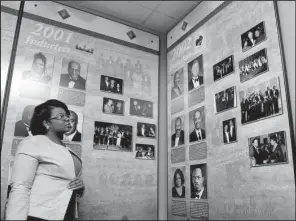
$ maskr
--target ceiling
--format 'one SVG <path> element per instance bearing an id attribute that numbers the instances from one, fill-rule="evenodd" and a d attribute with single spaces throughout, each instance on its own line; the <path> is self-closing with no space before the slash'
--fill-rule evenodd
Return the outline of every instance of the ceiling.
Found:
<path id="1" fill-rule="evenodd" d="M 166 33 L 172 29 L 176 25 L 202 1 L 56 1 L 59 3 L 94 14 L 102 17 L 141 29 L 155 33 Z"/>

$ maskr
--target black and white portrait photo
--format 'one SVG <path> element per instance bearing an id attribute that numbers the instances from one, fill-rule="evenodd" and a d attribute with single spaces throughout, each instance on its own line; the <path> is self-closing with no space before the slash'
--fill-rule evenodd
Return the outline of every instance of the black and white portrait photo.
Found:
<path id="1" fill-rule="evenodd" d="M 94 126 L 94 149 L 110 150 L 119 151 L 132 151 L 132 126 L 113 123 L 95 121 Z"/>
<path id="2" fill-rule="evenodd" d="M 253 86 L 239 92 L 240 103 L 241 107 L 241 123 L 244 124 L 262 119 L 269 117 L 278 115 L 283 113 L 280 87 L 279 78 L 275 77 L 259 84 L 253 85 Z"/>
<path id="3" fill-rule="evenodd" d="M 184 144 L 184 115 L 180 116 L 179 116 L 173 119 L 172 118 L 171 125 L 171 135 L 172 133 L 171 140 L 171 147 L 176 147 Z"/>
<path id="4" fill-rule="evenodd" d="M 237 104 L 236 99 L 236 87 L 234 86 L 229 88 L 228 88 L 220 92 L 215 94 L 215 107 L 216 113 L 218 113 L 236 107 Z"/>
<path id="5" fill-rule="evenodd" d="M 28 105 L 26 106 L 25 106 L 22 112 L 21 119 L 19 120 L 15 123 L 14 136 L 24 137 L 31 136 L 32 136 L 30 128 L 30 122 L 34 112 L 35 106 L 36 105 Z"/>
<path id="6" fill-rule="evenodd" d="M 25 51 L 25 61 L 24 61 L 26 66 L 24 66 L 25 70 L 22 74 L 21 80 L 27 82 L 38 83 L 42 84 L 49 85 L 52 83 L 52 77 L 54 66 L 54 55 L 43 53 L 45 52 L 39 52 L 28 50 L 29 51 Z M 24 89 L 23 87 L 22 90 Z"/>
<path id="7" fill-rule="evenodd" d="M 203 61 L 203 55 L 201 55 L 199 56 L 190 62 L 188 64 L 188 91 L 190 91 L 194 89 L 199 87 L 204 84 Z"/>
<path id="8" fill-rule="evenodd" d="M 103 99 L 103 113 L 112 114 L 123 115 L 124 113 L 124 108 L 125 102 L 123 100 L 119 100 L 105 97 Z"/>
<path id="9" fill-rule="evenodd" d="M 100 88 L 101 91 L 114 93 L 117 94 L 123 94 L 123 79 L 121 79 L 104 75 L 101 75 Z"/>
<path id="10" fill-rule="evenodd" d="M 240 81 L 243 82 L 253 78 L 268 71 L 269 70 L 267 54 L 266 49 L 263 49 L 246 58 L 240 61 L 239 60 L 240 77 Z"/>
<path id="11" fill-rule="evenodd" d="M 59 86 L 64 87 L 72 89 L 85 90 L 86 84 L 87 68 L 87 64 L 83 62 L 79 61 L 78 61 L 64 57 L 62 61 L 62 68 L 60 77 L 60 81 Z"/>
<path id="12" fill-rule="evenodd" d="M 63 134 L 63 141 L 70 142 L 74 141 L 77 142 L 81 142 L 82 140 L 82 132 L 83 118 L 83 114 L 81 111 L 77 110 L 69 109 L 70 113 L 69 118 L 69 120 L 71 127 L 70 131 L 66 132 L 68 133 Z"/>
<path id="13" fill-rule="evenodd" d="M 232 73 L 233 73 L 234 69 L 233 59 L 233 55 L 231 55 L 226 58 L 213 66 L 213 73 L 214 81 L 216 81 Z"/>
<path id="14" fill-rule="evenodd" d="M 198 108 L 189 112 L 189 132 L 190 130 L 189 138 L 189 142 L 201 141 L 202 140 L 206 139 L 205 119 L 205 110 L 204 106 L 199 108 Z"/>
<path id="15" fill-rule="evenodd" d="M 173 177 L 172 182 L 172 197 L 175 198 L 185 198 L 186 189 L 185 185 L 186 167 L 184 166 L 177 168 L 172 168 Z"/>
<path id="16" fill-rule="evenodd" d="M 263 41 L 266 40 L 266 33 L 265 28 L 264 21 L 261 22 L 247 31 L 241 35 L 241 44 L 243 52 L 244 52 L 253 47 L 257 45 Z"/>
<path id="17" fill-rule="evenodd" d="M 237 140 L 237 133 L 236 124 L 236 120 L 235 118 L 231 118 L 231 119 L 226 120 L 222 122 L 223 134 L 223 140 L 224 144 L 227 144 L 238 141 Z"/>
<path id="18" fill-rule="evenodd" d="M 191 165 L 190 168 L 190 178 L 191 184 L 190 182 L 191 190 L 191 199 L 206 199 L 208 198 L 207 185 L 207 169 L 206 164 L 197 164 L 195 165 Z"/>
<path id="19" fill-rule="evenodd" d="M 137 122 L 137 136 L 139 137 L 156 138 L 156 126 L 155 124 L 151 124 L 139 122 Z"/>
<path id="20" fill-rule="evenodd" d="M 153 102 L 142 100 L 138 99 L 130 98 L 130 115 L 132 115 L 144 117 L 153 118 Z"/>
<path id="21" fill-rule="evenodd" d="M 248 140 L 249 144 L 250 163 L 251 167 L 255 167 L 260 166 L 278 164 L 283 163 L 287 163 L 288 161 L 288 157 L 286 141 L 286 136 L 285 131 L 277 131 L 279 132 L 271 133 L 267 134 L 249 138 Z"/>
<path id="22" fill-rule="evenodd" d="M 142 144 L 136 144 L 136 153 L 135 158 L 138 159 L 147 159 L 154 160 L 155 158 L 155 147 L 154 145 Z"/>
<path id="23" fill-rule="evenodd" d="M 183 95 L 184 87 L 184 68 L 182 67 L 173 74 L 172 73 L 171 80 L 172 84 L 171 95 L 171 99 L 173 100 L 182 95 Z"/>

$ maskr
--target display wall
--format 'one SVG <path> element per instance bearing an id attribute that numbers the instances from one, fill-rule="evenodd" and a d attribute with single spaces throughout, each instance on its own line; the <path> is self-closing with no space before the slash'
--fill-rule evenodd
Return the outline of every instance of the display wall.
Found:
<path id="1" fill-rule="evenodd" d="M 235 1 L 225 5 L 191 34 L 173 48 L 169 48 L 167 56 L 168 70 L 167 80 L 168 112 L 168 219 L 295 219 L 295 193 L 295 187 L 292 145 L 293 127 L 290 109 L 287 105 L 287 84 L 280 42 L 274 2 L 239 2 Z"/>
<path id="2" fill-rule="evenodd" d="M 91 17 L 94 21 L 97 17 L 51 2 L 46 2 L 47 10 L 43 17 L 36 14 L 42 14 L 43 2 L 26 2 L 22 19 L 9 98 L 1 157 L 1 220 L 4 216 L 7 189 L 9 182 L 11 169 L 18 144 L 23 138 L 31 135 L 28 123 L 32 112 L 35 106 L 49 99 L 58 99 L 66 103 L 76 119 L 77 133 L 64 137 L 64 142 L 82 158 L 83 164 L 83 179 L 86 187 L 84 196 L 78 203 L 79 219 L 143 219 L 157 219 L 157 203 L 158 133 L 158 72 L 159 60 L 158 51 L 148 47 L 130 47 L 115 43 L 112 37 L 105 36 L 104 40 L 98 37 L 97 33 L 90 30 L 82 30 L 70 24 L 62 25 L 68 22 L 54 22 L 73 16 L 75 21 L 87 22 Z M 1 20 L 2 28 L 12 29 L 17 18 L 15 9 L 7 2 L 1 4 Z M 78 79 L 75 83 L 69 80 L 74 70 L 79 73 Z M 13 35 L 1 35 L 1 42 L 7 39 L 12 43 Z M 1 65 L 1 81 L 3 73 L 7 73 L 7 68 Z M 40 71 L 44 71 L 40 77 L 35 77 Z M 152 35 L 147 33 L 145 41 Z"/>

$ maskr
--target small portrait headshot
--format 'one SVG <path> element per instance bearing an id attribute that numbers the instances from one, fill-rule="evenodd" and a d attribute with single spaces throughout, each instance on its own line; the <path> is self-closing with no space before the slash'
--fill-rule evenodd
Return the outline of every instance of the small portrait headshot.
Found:
<path id="1" fill-rule="evenodd" d="M 142 100 L 138 99 L 130 98 L 130 115 L 133 115 L 143 117 L 153 118 L 153 102 Z"/>
<path id="2" fill-rule="evenodd" d="M 215 94 L 215 107 L 216 113 L 217 113 L 233 108 L 237 106 L 236 97 L 236 87 L 234 86 Z"/>
<path id="3" fill-rule="evenodd" d="M 104 75 L 101 75 L 100 88 L 101 91 L 114 93 L 117 94 L 123 94 L 123 79 L 121 79 Z"/>
<path id="4" fill-rule="evenodd" d="M 190 91 L 204 84 L 203 69 L 203 55 L 200 55 L 195 59 L 188 63 L 188 91 Z"/>
<path id="5" fill-rule="evenodd" d="M 246 58 L 240 61 L 239 60 L 240 77 L 240 81 L 243 82 L 251 79 L 268 71 L 269 69 L 268 61 L 267 57 L 267 53 L 266 49 L 263 49 Z"/>
<path id="6" fill-rule="evenodd" d="M 64 87 L 72 89 L 85 90 L 86 85 L 87 65 L 88 64 L 65 58 L 63 58 L 62 63 L 62 72 L 60 76 L 60 81 L 59 86 Z"/>
<path id="7" fill-rule="evenodd" d="M 83 115 L 82 113 L 77 111 L 69 110 L 70 114 L 69 117 L 69 121 L 71 128 L 69 131 L 63 134 L 63 141 L 69 141 L 81 142 L 82 138 L 82 134 L 81 134 L 83 122 Z M 79 112 L 79 117 L 78 115 Z"/>
<path id="8" fill-rule="evenodd" d="M 156 126 L 155 124 L 151 124 L 138 122 L 137 125 L 137 136 L 140 137 L 155 138 L 156 136 Z"/>
<path id="9" fill-rule="evenodd" d="M 206 164 L 198 164 L 196 165 L 192 165 L 190 166 L 191 182 L 191 198 L 194 199 L 207 199 L 207 177 Z"/>
<path id="10" fill-rule="evenodd" d="M 190 131 L 189 140 L 191 142 L 200 141 L 206 139 L 205 120 L 205 115 L 204 106 L 190 112 L 189 115 L 189 126 L 191 133 Z"/>
<path id="11" fill-rule="evenodd" d="M 23 137 L 32 136 L 30 126 L 31 119 L 33 115 L 35 107 L 35 105 L 27 105 L 23 110 L 21 120 L 20 120 L 15 123 L 14 136 L 18 136 Z"/>
<path id="12" fill-rule="evenodd" d="M 223 121 L 222 123 L 223 131 L 223 140 L 224 144 L 233 143 L 231 142 L 236 142 L 237 140 L 236 124 L 236 120 L 235 118 L 231 118 L 231 119 Z"/>
<path id="13" fill-rule="evenodd" d="M 176 147 L 184 144 L 184 116 L 179 116 L 172 120 L 171 127 L 172 134 L 171 141 L 171 147 Z"/>
<path id="14" fill-rule="evenodd" d="M 23 72 L 22 75 L 21 80 L 34 82 L 48 85 L 52 83 L 52 78 L 54 62 L 54 56 L 52 55 L 41 52 L 34 53 L 33 51 L 26 51 L 25 54 L 25 61 L 26 65 L 31 63 L 31 66 L 24 68 L 28 68 L 29 70 Z"/>
<path id="15" fill-rule="evenodd" d="M 277 132 L 263 135 L 249 138 L 248 141 L 249 141 L 249 145 L 250 161 L 251 167 L 254 167 L 266 165 L 271 165 L 275 164 L 286 163 L 288 162 L 288 158 L 285 131 L 279 131 Z"/>
<path id="16" fill-rule="evenodd" d="M 172 87 L 171 92 L 171 98 L 172 100 L 175 99 L 180 96 L 183 95 L 184 83 L 184 68 L 182 67 L 171 76 Z"/>
<path id="17" fill-rule="evenodd" d="M 241 35 L 241 43 L 243 52 L 244 52 L 257 45 L 265 40 L 266 40 L 266 33 L 265 28 L 264 21 L 261 22 L 247 31 Z"/>
<path id="18" fill-rule="evenodd" d="M 149 159 L 154 160 L 155 158 L 155 147 L 154 145 L 142 144 L 136 144 L 136 152 L 137 150 L 135 157 L 137 159 Z"/>
<path id="19" fill-rule="evenodd" d="M 175 198 L 185 198 L 185 179 L 184 175 L 185 171 L 185 167 L 180 167 L 182 168 L 173 168 L 173 180 L 172 197 Z"/>
<path id="20" fill-rule="evenodd" d="M 122 100 L 113 99 L 105 97 L 103 99 L 103 113 L 112 114 L 123 115 L 124 113 L 124 101 Z"/>
<path id="21" fill-rule="evenodd" d="M 232 73 L 233 73 L 234 69 L 233 62 L 233 55 L 231 55 L 226 58 L 213 66 L 213 71 L 214 81 L 216 81 Z"/>

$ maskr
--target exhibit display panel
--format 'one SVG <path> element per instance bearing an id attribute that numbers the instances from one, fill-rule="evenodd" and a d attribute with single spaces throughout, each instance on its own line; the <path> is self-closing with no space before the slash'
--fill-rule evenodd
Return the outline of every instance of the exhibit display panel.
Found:
<path id="1" fill-rule="evenodd" d="M 25 2 L 24 12 L 21 24 L 9 99 L 3 141 L 1 159 L 1 220 L 4 215 L 8 187 L 15 154 L 21 140 L 31 135 L 29 122 L 35 106 L 49 99 L 57 99 L 66 103 L 71 111 L 70 119 L 73 124 L 73 133 L 65 134 L 63 140 L 74 152 L 82 158 L 83 166 L 82 176 L 85 186 L 85 193 L 78 203 L 79 219 L 112 219 L 157 219 L 157 196 L 158 141 L 158 75 L 159 58 L 158 51 L 143 47 L 130 47 L 126 44 L 120 44 L 111 37 L 105 36 L 103 40 L 98 33 L 76 27 L 66 22 L 72 17 L 77 21 L 86 22 L 90 19 L 95 20 L 95 16 L 53 2 L 37 3 Z M 16 21 L 15 10 L 6 5 L 1 5 L 1 30 L 7 26 L 12 27 L 11 22 Z M 4 41 L 13 42 L 13 34 L 1 35 L 1 46 Z M 45 3 L 47 7 L 43 17 L 36 14 L 42 14 Z M 1 73 L 7 71 L 1 61 Z M 8 56 L 4 62 L 10 61 Z M 54 16 L 47 18 L 49 14 Z"/>
<path id="2" fill-rule="evenodd" d="M 292 147 L 294 143 L 292 122 L 283 56 L 278 23 L 276 2 L 242 2 L 234 1 L 226 3 L 201 25 L 197 24 L 195 30 L 176 46 L 170 49 L 167 55 L 167 68 L 168 80 L 167 84 L 168 108 L 168 220 L 189 219 L 206 220 L 231 219 L 295 219 L 295 185 Z"/>

